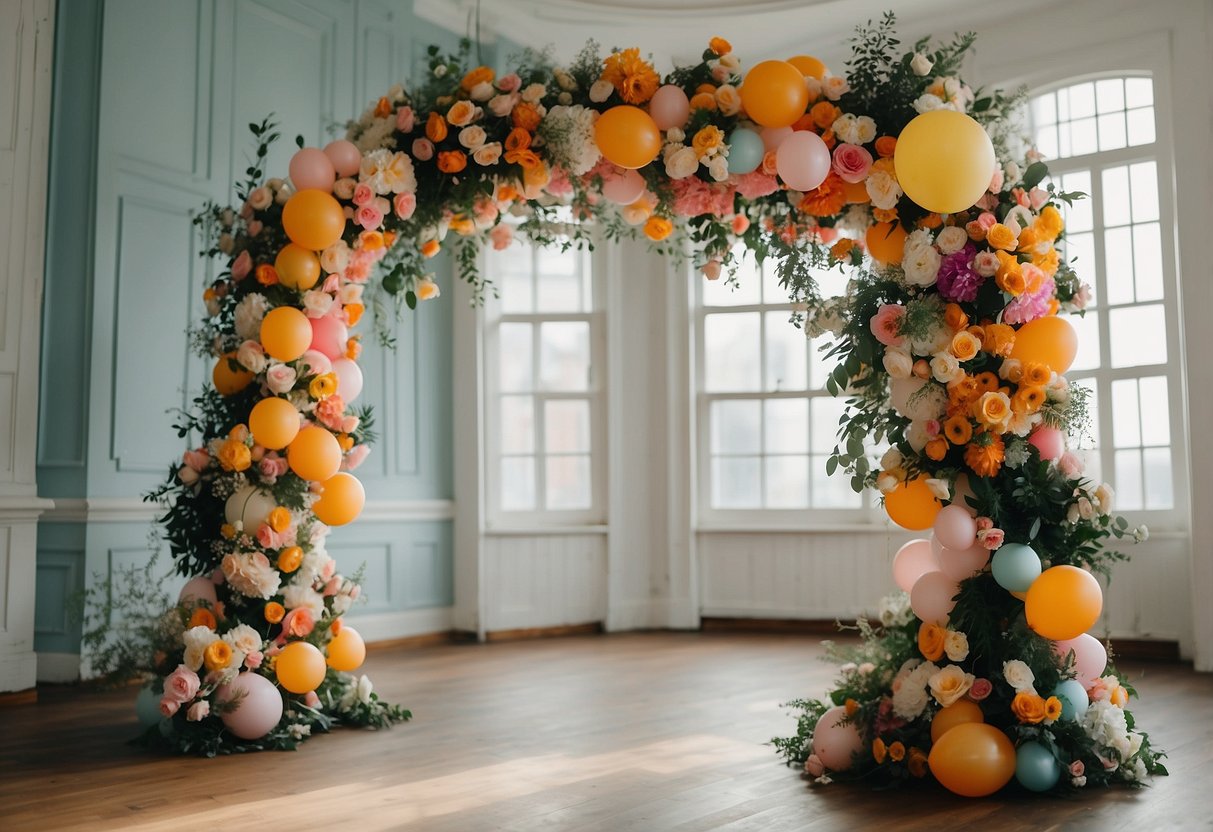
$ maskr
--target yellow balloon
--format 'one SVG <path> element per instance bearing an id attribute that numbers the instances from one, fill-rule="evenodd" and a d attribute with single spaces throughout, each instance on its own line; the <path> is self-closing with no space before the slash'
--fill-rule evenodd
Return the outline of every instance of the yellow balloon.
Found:
<path id="1" fill-rule="evenodd" d="M 324 680 L 326 672 L 326 663 L 323 655 L 317 647 L 307 642 L 298 641 L 287 644 L 275 659 L 274 669 L 280 686 L 293 693 L 302 694 L 314 691 Z"/>
<path id="2" fill-rule="evenodd" d="M 313 335 L 312 327 L 308 319 L 300 310 L 293 307 L 279 307 L 269 311 L 263 319 L 260 328 L 260 340 L 266 352 L 278 361 L 289 362 L 298 359 L 310 346 Z"/>
<path id="3" fill-rule="evenodd" d="M 743 106 L 747 115 L 758 124 L 771 127 L 785 127 L 791 125 L 804 115 L 808 102 L 808 93 L 801 70 L 789 62 L 774 60 L 768 60 L 757 64 L 749 70 L 739 91 Z"/>
<path id="4" fill-rule="evenodd" d="M 984 715 L 979 705 L 971 700 L 961 699 L 937 712 L 931 722 L 931 735 L 932 743 L 936 743 L 949 730 L 959 725 L 971 723 L 984 723 Z"/>
<path id="5" fill-rule="evenodd" d="M 327 664 L 335 670 L 347 672 L 355 670 L 362 665 L 365 659 L 366 651 L 365 643 L 359 633 L 351 627 L 342 626 L 340 630 L 327 645 Z"/>
<path id="6" fill-rule="evenodd" d="M 359 480 L 351 474 L 342 472 L 323 482 L 320 499 L 313 505 L 313 512 L 320 521 L 330 526 L 338 526 L 350 523 L 360 515 L 365 501 L 365 491 Z"/>
<path id="7" fill-rule="evenodd" d="M 873 224 L 868 229 L 865 235 L 865 243 L 869 253 L 872 258 L 888 265 L 896 265 L 902 262 L 905 242 L 908 235 L 899 222 L 893 221 Z"/>
<path id="8" fill-rule="evenodd" d="M 893 491 L 885 495 L 885 509 L 891 519 L 900 526 L 909 530 L 924 530 L 931 527 L 942 506 L 941 502 L 930 490 L 926 483 L 927 477 L 920 476 L 912 481 L 900 483 Z"/>
<path id="9" fill-rule="evenodd" d="M 595 141 L 603 156 L 608 160 L 625 169 L 637 169 L 643 167 L 657 157 L 662 145 L 661 133 L 655 122 L 647 112 L 634 106 L 620 105 L 603 112 L 595 123 Z"/>
<path id="10" fill-rule="evenodd" d="M 269 450 L 278 450 L 289 445 L 298 433 L 300 425 L 299 413 L 293 404 L 284 398 L 273 397 L 260 400 L 251 410 L 248 423 L 254 442 Z"/>
<path id="11" fill-rule="evenodd" d="M 232 369 L 232 362 L 236 362 L 236 352 L 229 352 L 220 356 L 212 371 L 212 381 L 216 391 L 225 396 L 231 396 L 242 391 L 252 382 L 254 375 L 242 366 L 237 364 L 238 369 Z"/>
<path id="12" fill-rule="evenodd" d="M 279 251 L 275 261 L 275 269 L 282 285 L 302 291 L 310 289 L 318 282 L 321 271 L 320 263 L 315 253 L 294 243 L 289 243 Z"/>
<path id="13" fill-rule="evenodd" d="M 283 227 L 290 240 L 308 251 L 320 251 L 337 242 L 345 231 L 346 219 L 341 205 L 331 194 L 315 189 L 300 190 L 290 197 L 283 209 L 282 218 Z"/>
<path id="14" fill-rule="evenodd" d="M 289 445 L 287 453 L 289 467 L 302 479 L 317 482 L 325 482 L 338 473 L 342 456 L 340 445 L 332 433 L 324 428 L 316 426 L 303 427 Z"/>
<path id="15" fill-rule="evenodd" d="M 1038 634 L 1054 641 L 1063 641 L 1076 638 L 1091 628 L 1097 621 L 1102 610 L 1102 590 L 1096 578 L 1090 573 L 1074 566 L 1060 565 L 1045 570 L 1029 587 L 1025 604 L 1025 615 L 1029 627 Z"/>
<path id="16" fill-rule="evenodd" d="M 969 116 L 952 110 L 934 110 L 919 115 L 909 122 L 897 138 L 894 160 L 897 179 L 905 194 L 918 205 L 930 211 L 945 214 L 956 213 L 970 208 L 986 191 L 990 184 L 996 161 L 992 142 L 982 126 Z"/>
<path id="17" fill-rule="evenodd" d="M 1078 340 L 1075 331 L 1069 322 L 1056 316 L 1047 316 L 1029 322 L 1017 330 L 1012 348 L 1011 357 L 1023 363 L 1039 362 L 1046 365 L 1059 374 L 1063 374 L 1070 368 L 1077 354 Z"/>
<path id="18" fill-rule="evenodd" d="M 827 72 L 827 67 L 821 60 L 815 57 L 807 55 L 799 55 L 787 59 L 787 62 L 798 69 L 805 76 L 811 77 L 820 80 L 824 78 Z"/>
<path id="19" fill-rule="evenodd" d="M 971 722 L 958 725 L 944 733 L 931 749 L 928 760 L 931 771 L 940 783 L 954 793 L 969 797 L 983 797 L 998 791 L 1013 778 L 1016 768 L 1016 749 L 1004 733 L 996 727 L 980 723 Z"/>

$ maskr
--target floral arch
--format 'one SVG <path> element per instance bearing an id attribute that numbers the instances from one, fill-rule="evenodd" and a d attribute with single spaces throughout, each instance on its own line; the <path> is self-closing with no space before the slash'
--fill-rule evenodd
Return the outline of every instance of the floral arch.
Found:
<path id="1" fill-rule="evenodd" d="M 440 294 L 427 261 L 447 247 L 479 297 L 489 287 L 475 269 L 481 244 L 504 248 L 515 233 L 551 243 L 551 223 L 562 211 L 594 217 L 611 238 L 643 234 L 658 253 L 693 258 L 708 279 L 729 279 L 737 246 L 777 262 L 781 282 L 803 309 L 794 322 L 812 334 L 834 333 L 836 366 L 826 386 L 849 406 L 828 471 L 850 474 L 853 488 L 877 487 L 895 523 L 934 534 L 898 550 L 892 571 L 904 593 L 886 600 L 880 626 L 861 622 L 864 644 L 841 652 L 842 674 L 828 701 L 799 701 L 799 733 L 775 745 L 815 777 L 935 778 L 960 795 L 990 794 L 1013 779 L 1039 792 L 1115 780 L 1134 782 L 1162 767 L 1123 709 L 1129 692 L 1088 630 L 1100 615 L 1101 589 L 1093 576 L 1116 558 L 1101 542 L 1131 533 L 1111 511 L 1111 489 L 1083 478 L 1081 458 L 1066 442 L 1084 429 L 1085 398 L 1063 378 L 1077 344 L 1061 312 L 1081 312 L 1089 292 L 1060 252 L 1064 206 L 1081 195 L 1056 192 L 1041 158 L 1019 146 L 1011 116 L 1021 96 L 972 89 L 957 76 L 972 35 L 933 47 L 925 38 L 901 55 L 891 16 L 857 31 L 845 73 L 835 74 L 809 55 L 743 68 L 726 40 L 714 37 L 699 62 L 662 76 L 632 48 L 602 57 L 592 42 L 566 67 L 531 51 L 504 77 L 431 47 L 428 76 L 415 88 L 394 87 L 324 149 L 299 147 L 286 178 L 268 178 L 262 164 L 277 134 L 271 122 L 250 125 L 258 146 L 234 207 L 208 205 L 196 221 L 224 269 L 204 293 L 207 313 L 193 340 L 214 365 L 213 379 L 179 429 L 199 440 L 155 493 L 178 573 L 190 578 L 176 605 L 155 620 L 141 669 L 154 679 L 139 698 L 149 737 L 182 752 L 213 753 L 287 747 L 335 724 L 387 726 L 410 715 L 376 698 L 366 677 L 355 677 L 366 647 L 342 617 L 359 595 L 358 578 L 342 575 L 324 547 L 330 528 L 356 520 L 365 496 L 354 473 L 373 441 L 370 410 L 359 407 L 361 319 L 390 299 L 411 308 Z M 844 297 L 821 298 L 812 273 L 845 266 L 857 274 Z M 575 223 L 565 243 L 585 243 Z M 869 441 L 888 446 L 877 463 Z"/>

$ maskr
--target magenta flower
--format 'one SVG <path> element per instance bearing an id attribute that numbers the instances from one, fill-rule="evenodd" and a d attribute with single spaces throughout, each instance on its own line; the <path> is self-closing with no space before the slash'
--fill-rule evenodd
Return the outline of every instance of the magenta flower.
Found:
<path id="1" fill-rule="evenodd" d="M 976 250 L 971 242 L 959 251 L 943 258 L 937 277 L 937 285 L 940 296 L 946 300 L 955 302 L 975 300 L 984 278 L 974 270 L 973 264 Z"/>

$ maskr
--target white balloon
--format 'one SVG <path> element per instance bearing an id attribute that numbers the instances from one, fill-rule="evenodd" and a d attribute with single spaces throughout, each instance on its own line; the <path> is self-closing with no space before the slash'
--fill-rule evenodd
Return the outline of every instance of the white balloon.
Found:
<path id="1" fill-rule="evenodd" d="M 225 516 L 228 523 L 234 525 L 240 523 L 244 531 L 254 535 L 270 513 L 278 504 L 270 492 L 250 485 L 244 485 L 228 498 L 225 505 Z"/>

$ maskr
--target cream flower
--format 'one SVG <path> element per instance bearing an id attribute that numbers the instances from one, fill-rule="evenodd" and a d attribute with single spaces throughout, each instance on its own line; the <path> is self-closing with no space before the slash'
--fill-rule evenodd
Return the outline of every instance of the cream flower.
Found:
<path id="1" fill-rule="evenodd" d="M 928 75 L 933 67 L 933 63 L 927 55 L 920 53 L 916 53 L 912 59 L 910 65 L 911 71 L 916 75 L 922 77 Z"/>
<path id="2" fill-rule="evenodd" d="M 964 372 L 961 368 L 958 359 L 949 352 L 941 352 L 934 355 L 930 363 L 931 372 L 934 379 L 940 383 L 947 384 L 960 379 L 964 376 Z"/>
<path id="3" fill-rule="evenodd" d="M 967 637 L 965 633 L 954 630 L 949 630 L 946 635 L 945 640 L 945 651 L 950 661 L 957 662 L 962 662 L 967 658 L 969 651 L 969 645 Z"/>
<path id="4" fill-rule="evenodd" d="M 910 377 L 913 365 L 913 358 L 906 352 L 901 350 L 887 349 L 883 358 L 883 366 L 892 379 L 905 379 Z"/>
<path id="5" fill-rule="evenodd" d="M 932 245 L 924 245 L 912 246 L 908 240 L 903 257 L 902 267 L 906 282 L 912 286 L 927 287 L 932 285 L 936 282 L 942 259 L 938 251 Z"/>
<path id="6" fill-rule="evenodd" d="M 898 201 L 904 192 L 894 177 L 886 171 L 877 168 L 870 171 L 865 183 L 865 188 L 871 200 L 872 206 L 884 210 L 890 210 L 896 207 Z"/>
<path id="7" fill-rule="evenodd" d="M 722 115 L 729 116 L 735 115 L 741 110 L 741 100 L 740 95 L 736 87 L 730 84 L 724 84 L 716 89 L 716 100 L 717 106 Z"/>
<path id="8" fill-rule="evenodd" d="M 263 646 L 263 641 L 260 634 L 252 627 L 245 624 L 241 624 L 231 630 L 223 636 L 223 640 L 236 650 L 246 655 L 252 652 L 261 650 Z"/>
<path id="9" fill-rule="evenodd" d="M 699 166 L 699 160 L 695 150 L 691 147 L 684 146 L 676 150 L 665 159 L 665 171 L 671 179 L 682 179 L 692 175 L 696 172 Z"/>
<path id="10" fill-rule="evenodd" d="M 473 125 L 463 128 L 458 135 L 458 141 L 464 147 L 474 152 L 486 143 L 487 135 L 483 128 L 477 125 Z"/>
<path id="11" fill-rule="evenodd" d="M 183 662 L 190 670 L 198 671 L 203 664 L 205 651 L 208 646 L 219 639 L 218 635 L 207 626 L 197 626 L 185 631 L 182 636 L 184 647 L 184 655 Z"/>
<path id="12" fill-rule="evenodd" d="M 962 227 L 956 226 L 949 226 L 942 229 L 935 241 L 941 252 L 947 256 L 962 250 L 969 241 L 968 235 Z"/>
<path id="13" fill-rule="evenodd" d="M 243 340 L 259 340 L 261 322 L 270 306 L 268 300 L 262 295 L 258 293 L 249 293 L 238 303 L 234 313 L 234 323 L 236 334 Z"/>
<path id="14" fill-rule="evenodd" d="M 237 350 L 237 361 L 252 373 L 259 374 L 265 370 L 268 362 L 261 344 L 250 339 L 243 342 Z"/>
<path id="15" fill-rule="evenodd" d="M 611 82 L 603 79 L 600 79 L 592 84 L 589 91 L 590 100 L 595 103 L 604 103 L 614 92 L 614 87 Z"/>
<path id="16" fill-rule="evenodd" d="M 1029 667 L 1022 660 L 1012 660 L 1003 663 L 1003 674 L 1006 681 L 1016 692 L 1035 692 L 1034 684 L 1035 676 Z"/>
<path id="17" fill-rule="evenodd" d="M 500 142 L 492 142 L 483 145 L 476 150 L 472 155 L 473 159 L 478 165 L 485 166 L 489 166 L 497 164 L 502 154 L 502 146 Z"/>
<path id="18" fill-rule="evenodd" d="M 350 249 L 343 239 L 338 241 L 321 252 L 320 257 L 320 262 L 323 269 L 329 274 L 343 272 L 349 263 Z"/>
<path id="19" fill-rule="evenodd" d="M 929 684 L 933 696 L 941 706 L 946 707 L 955 703 L 969 691 L 975 679 L 974 675 L 966 673 L 959 665 L 951 664 L 930 677 Z"/>
<path id="20" fill-rule="evenodd" d="M 248 597 L 267 599 L 277 593 L 280 583 L 280 573 L 270 565 L 268 558 L 262 552 L 235 552 L 225 556 L 222 563 L 223 573 L 229 585 L 239 593 Z"/>
<path id="21" fill-rule="evenodd" d="M 832 101 L 837 101 L 845 94 L 850 91 L 850 87 L 845 77 L 831 75 L 822 80 L 822 91 L 826 98 Z"/>

